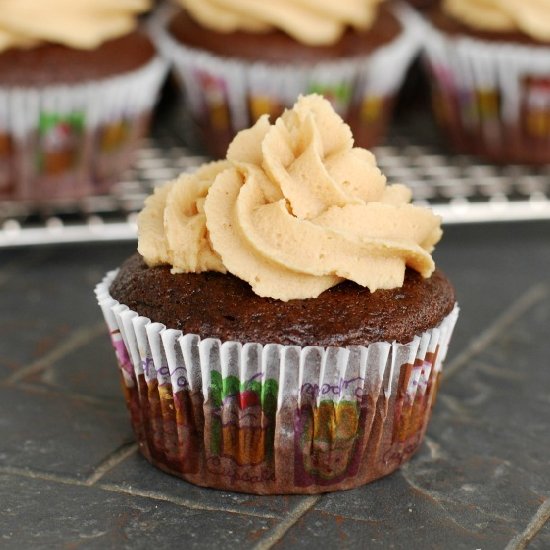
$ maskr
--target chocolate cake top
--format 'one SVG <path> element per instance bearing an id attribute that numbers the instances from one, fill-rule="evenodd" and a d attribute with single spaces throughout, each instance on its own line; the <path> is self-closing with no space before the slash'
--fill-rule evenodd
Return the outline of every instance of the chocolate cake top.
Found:
<path id="1" fill-rule="evenodd" d="M 155 56 L 155 48 L 149 39 L 137 30 L 128 35 L 110 40 L 91 50 L 80 50 L 57 44 L 41 44 L 29 49 L 13 48 L 0 53 L 0 81 L 4 87 L 17 86 L 44 86 L 56 84 L 69 84 L 95 80 L 132 71 L 142 66 Z"/>
<path id="2" fill-rule="evenodd" d="M 169 30 L 173 37 L 185 45 L 226 57 L 277 63 L 304 63 L 348 57 L 364 56 L 381 46 L 390 42 L 401 32 L 401 23 L 387 6 L 383 5 L 379 9 L 374 29 L 362 31 L 350 28 L 333 44 L 312 46 L 300 43 L 280 30 L 273 30 L 263 33 L 252 33 L 240 30 L 224 34 L 206 28 L 196 22 L 184 11 L 178 12 L 169 25 Z"/>
<path id="3" fill-rule="evenodd" d="M 257 296 L 248 284 L 232 275 L 213 272 L 171 275 L 169 266 L 147 267 L 138 253 L 123 264 L 110 289 L 111 294 L 115 299 L 154 322 L 160 322 L 171 328 L 205 337 L 214 337 L 226 341 L 269 343 L 305 346 L 309 345 L 332 346 L 368 345 L 374 342 L 383 341 L 406 343 L 422 332 L 438 325 L 454 306 L 455 296 L 452 285 L 441 271 L 436 270 L 430 278 L 424 279 L 415 271 L 407 269 L 403 286 L 392 290 L 379 290 L 374 293 L 352 282 L 347 281 L 327 290 L 316 299 L 291 300 L 287 302 Z"/>

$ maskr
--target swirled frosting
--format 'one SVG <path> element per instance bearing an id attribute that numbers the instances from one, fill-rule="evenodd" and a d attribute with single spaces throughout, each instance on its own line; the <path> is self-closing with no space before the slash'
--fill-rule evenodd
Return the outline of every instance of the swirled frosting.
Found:
<path id="1" fill-rule="evenodd" d="M 315 297 L 346 278 L 372 290 L 394 288 L 402 286 L 407 265 L 428 278 L 435 267 L 430 253 L 441 236 L 440 219 L 428 209 L 410 204 L 411 191 L 401 184 L 387 185 L 370 151 L 354 147 L 350 129 L 334 111 L 330 103 L 319 95 L 303 96 L 271 126 L 266 114 L 251 128 L 240 132 L 229 147 L 226 160 L 205 165 L 194 174 L 186 175 L 157 189 L 148 200 L 138 219 L 138 249 L 149 266 L 170 264 L 173 272 L 228 271 L 249 283 L 257 295 L 284 300 Z"/>
<path id="2" fill-rule="evenodd" d="M 300 42 L 310 45 L 324 45 L 336 43 L 347 27 L 353 27 L 365 30 L 371 26 L 376 16 L 378 6 L 383 0 L 271 0 L 262 3 L 257 0 L 177 0 L 190 14 L 198 22 L 205 27 L 220 32 L 228 33 L 240 30 L 250 32 L 263 32 L 275 29 L 281 30 Z"/>
<path id="3" fill-rule="evenodd" d="M 537 40 L 545 42 L 550 41 L 550 0 L 444 0 L 443 10 L 454 18 L 475 29 L 491 31 L 519 31 Z"/>
<path id="4" fill-rule="evenodd" d="M 105 41 L 121 36 L 133 30 L 136 25 L 136 15 L 150 8 L 150 0 L 2 0 L 0 4 L 0 51 L 15 47 L 30 47 L 45 42 L 56 43 L 79 49 L 93 49 Z"/>

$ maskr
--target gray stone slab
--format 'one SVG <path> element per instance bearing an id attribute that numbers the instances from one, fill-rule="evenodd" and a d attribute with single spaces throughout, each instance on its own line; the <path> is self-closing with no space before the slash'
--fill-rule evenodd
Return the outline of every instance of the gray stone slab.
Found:
<path id="1" fill-rule="evenodd" d="M 120 377 L 115 355 L 105 326 L 104 334 L 100 334 L 89 342 L 76 349 L 54 362 L 52 366 L 34 375 L 27 377 L 24 381 L 61 392 L 72 394 L 87 395 L 99 398 L 120 401 L 124 399 L 120 383 Z"/>
<path id="2" fill-rule="evenodd" d="M 23 262 L 32 252 L 27 248 L 23 248 L 4 249 L 0 249 L 0 273 L 2 272 L 13 263 Z"/>
<path id="3" fill-rule="evenodd" d="M 450 360 L 491 324 L 517 300 L 524 290 L 549 279 L 550 267 L 550 222 L 533 223 L 503 223 L 451 226 L 445 226 L 442 240 L 436 246 L 434 257 L 437 266 L 444 270 L 454 284 L 462 311 L 449 352 Z"/>
<path id="4" fill-rule="evenodd" d="M 383 547 L 408 548 L 412 540 L 415 548 L 502 548 L 516 534 L 505 518 L 497 518 L 489 514 L 484 514 L 470 504 L 448 502 L 444 497 L 432 494 L 429 489 L 411 483 L 404 471 L 399 471 L 385 479 L 352 491 L 327 495 L 316 507 L 317 512 L 332 515 L 338 519 L 348 518 L 359 523 L 350 530 L 367 539 Z M 452 477 L 454 473 L 452 470 L 447 473 Z M 410 466 L 414 468 L 414 459 Z"/>
<path id="5" fill-rule="evenodd" d="M 504 524 L 489 534 L 482 529 L 468 528 L 458 524 L 444 507 L 429 495 L 410 486 L 398 472 L 389 478 L 349 492 L 328 495 L 322 499 L 315 509 L 304 516 L 289 530 L 275 548 L 301 548 L 305 549 L 328 548 L 341 548 L 424 549 L 465 549 L 501 550 L 511 536 L 511 530 Z M 475 523 L 475 513 L 470 511 L 469 515 Z"/>
<path id="6" fill-rule="evenodd" d="M 543 499 L 550 495 L 550 462 L 548 456 L 550 445 L 550 400 L 547 393 L 550 383 L 550 342 L 549 338 L 550 316 L 550 287 L 545 298 L 498 336 L 492 343 L 453 376 L 443 382 L 441 398 L 429 432 L 435 444 L 435 453 L 440 454 L 443 466 L 446 461 L 454 462 L 467 476 L 466 481 L 472 499 L 478 499 L 487 491 L 490 505 L 505 516 L 516 509 L 535 510 Z M 497 493 L 498 488 L 505 492 Z"/>
<path id="7" fill-rule="evenodd" d="M 15 388 L 0 387 L 0 467 L 9 467 L 33 470 L 82 479 L 90 475 L 96 466 L 123 444 L 133 441 L 133 435 L 123 402 L 106 405 L 93 404 L 59 394 L 23 391 Z"/>
<path id="8" fill-rule="evenodd" d="M 550 518 L 541 529 L 535 536 L 528 546 L 529 550 L 548 550 L 550 547 Z"/>
<path id="9" fill-rule="evenodd" d="M 201 488 L 169 475 L 155 468 L 136 452 L 101 479 L 101 483 L 115 484 L 125 489 L 132 489 L 142 491 L 154 491 L 164 495 L 168 498 L 179 498 L 189 500 L 201 506 L 223 510 L 239 510 L 243 513 L 267 515 L 279 517 L 291 512 L 304 498 L 300 496 L 259 496 Z"/>
<path id="10" fill-rule="evenodd" d="M 277 523 L 275 519 L 246 516 L 233 513 L 219 513 L 203 510 L 191 509 L 164 501 L 102 490 L 98 488 L 61 484 L 41 480 L 16 477 L 0 476 L 0 499 L 2 506 L 0 517 L 0 547 L 6 550 L 19 550 L 23 548 L 83 548 L 92 549 L 119 548 L 123 549 L 180 548 L 190 549 L 247 548 Z"/>
<path id="11" fill-rule="evenodd" d="M 0 287 L 0 379 L 7 377 L 17 370 L 40 358 L 57 347 L 77 329 L 95 324 L 101 320 L 101 313 L 95 301 L 93 289 L 105 272 L 119 265 L 124 258 L 132 252 L 133 244 L 105 248 L 85 246 L 85 253 L 81 247 L 63 247 L 33 250 L 24 262 L 14 255 L 14 266 L 21 262 L 21 268 Z M 36 255 L 36 263 L 31 262 Z M 9 257 L 5 251 L 4 257 Z"/>
<path id="12" fill-rule="evenodd" d="M 502 548 L 525 528 L 550 491 L 550 449 L 549 348 L 550 305 L 548 298 L 521 317 L 463 368 L 444 381 L 425 444 L 410 464 L 394 476 L 354 491 L 326 495 L 283 538 L 279 547 L 295 547 L 470 548 Z M 20 526 L 19 535 L 40 532 L 46 547 L 62 546 L 57 541 L 88 547 L 141 547 L 182 545 L 183 536 L 201 548 L 240 545 L 246 547 L 270 534 L 266 528 L 276 523 L 272 516 L 289 519 L 302 497 L 257 497 L 200 489 L 159 472 L 135 455 L 101 478 L 98 484 L 124 493 L 21 478 L 0 485 L 20 512 L 13 521 L 0 514 L 0 521 Z M 107 337 L 98 336 L 54 362 L 53 367 L 27 380 L 42 387 L 42 393 L 0 387 L 0 465 L 83 479 L 120 444 L 133 439 L 116 378 L 88 377 L 89 371 L 115 368 Z M 91 290 L 106 270 L 118 266 L 135 248 L 134 242 L 122 245 L 74 246 L 0 254 L 0 380 L 55 349 L 77 329 L 97 324 L 102 319 Z M 497 224 L 469 227 L 449 227 L 436 252 L 436 261 L 455 283 L 462 311 L 449 355 L 451 361 L 527 291 L 550 277 L 549 224 Z M 41 536 L 0 541 L 0 547 L 40 547 Z M 549 526 L 545 526 L 530 544 L 533 549 L 550 548 Z M 68 396 L 73 392 L 109 400 L 109 404 L 98 405 Z M 169 502 L 125 494 L 133 490 L 162 494 Z M 2 280 L 4 259 L 11 264 L 9 276 Z M 77 523 L 89 528 L 81 539 Z M 191 503 L 193 510 L 170 501 Z M 181 522 L 172 521 L 174 510 Z"/>

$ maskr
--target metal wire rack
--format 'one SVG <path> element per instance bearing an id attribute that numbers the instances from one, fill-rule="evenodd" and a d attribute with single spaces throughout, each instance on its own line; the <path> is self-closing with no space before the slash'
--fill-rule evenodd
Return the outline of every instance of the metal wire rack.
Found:
<path id="1" fill-rule="evenodd" d="M 425 124 L 420 136 L 414 122 L 404 128 L 398 129 L 391 135 L 388 144 L 374 149 L 378 163 L 390 182 L 405 183 L 412 188 L 415 202 L 430 205 L 443 219 L 444 224 L 481 223 L 550 219 L 550 165 L 538 168 L 531 168 L 517 165 L 499 166 L 484 163 L 473 157 L 462 155 L 449 155 L 440 148 L 435 131 Z M 0 202 L 0 247 L 76 242 L 132 240 L 136 237 L 136 214 L 155 185 L 173 178 L 182 172 L 190 170 L 209 159 L 182 145 L 181 137 L 172 132 L 143 142 L 133 166 L 113 188 L 109 194 L 85 198 L 77 201 L 59 201 L 38 205 L 20 202 Z"/>

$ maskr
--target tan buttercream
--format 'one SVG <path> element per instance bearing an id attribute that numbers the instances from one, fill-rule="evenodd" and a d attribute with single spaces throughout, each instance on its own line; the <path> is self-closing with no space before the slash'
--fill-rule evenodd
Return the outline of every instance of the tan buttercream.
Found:
<path id="1" fill-rule="evenodd" d="M 430 253 L 441 235 L 440 219 L 428 209 L 410 204 L 411 191 L 403 185 L 388 185 L 370 152 L 354 147 L 350 129 L 333 110 L 329 102 L 317 95 L 303 97 L 272 126 L 264 115 L 253 127 L 238 134 L 228 149 L 227 160 L 206 165 L 192 175 L 186 175 L 156 190 L 139 216 L 139 251 L 149 266 L 170 264 L 174 273 L 211 270 L 228 271 L 249 283 L 258 295 L 284 300 L 314 297 L 346 278 L 372 290 L 394 288 L 402 285 L 406 266 L 410 266 L 428 278 L 435 267 Z"/>
<path id="2" fill-rule="evenodd" d="M 545 42 L 550 41 L 550 0 L 444 0 L 443 9 L 454 18 L 475 29 L 491 31 L 516 31 L 524 33 L 537 40 Z"/>
<path id="3" fill-rule="evenodd" d="M 105 41 L 131 32 L 136 26 L 136 15 L 150 8 L 150 0 L 0 0 L 0 51 L 15 47 L 30 47 L 45 42 L 56 43 L 79 49 L 93 49 Z"/>
<path id="4" fill-rule="evenodd" d="M 271 0 L 264 2 L 256 0 L 177 0 L 191 15 L 196 20 L 206 28 L 225 33 L 241 30 L 251 32 L 262 32 L 278 28 L 300 42 L 310 45 L 323 45 L 335 43 L 341 36 L 347 26 L 363 30 L 370 28 L 376 16 L 379 3 L 385 0 Z"/>
<path id="5" fill-rule="evenodd" d="M 219 257 L 212 249 L 209 242 L 206 227 L 206 218 L 204 212 L 204 201 L 210 186 L 218 174 L 232 165 L 226 161 L 205 164 L 193 174 L 183 174 L 177 179 L 155 189 L 155 193 L 146 199 L 144 208 L 138 217 L 138 251 L 149 265 L 172 265 L 172 273 L 213 271 L 226 272 L 225 268 Z"/>

